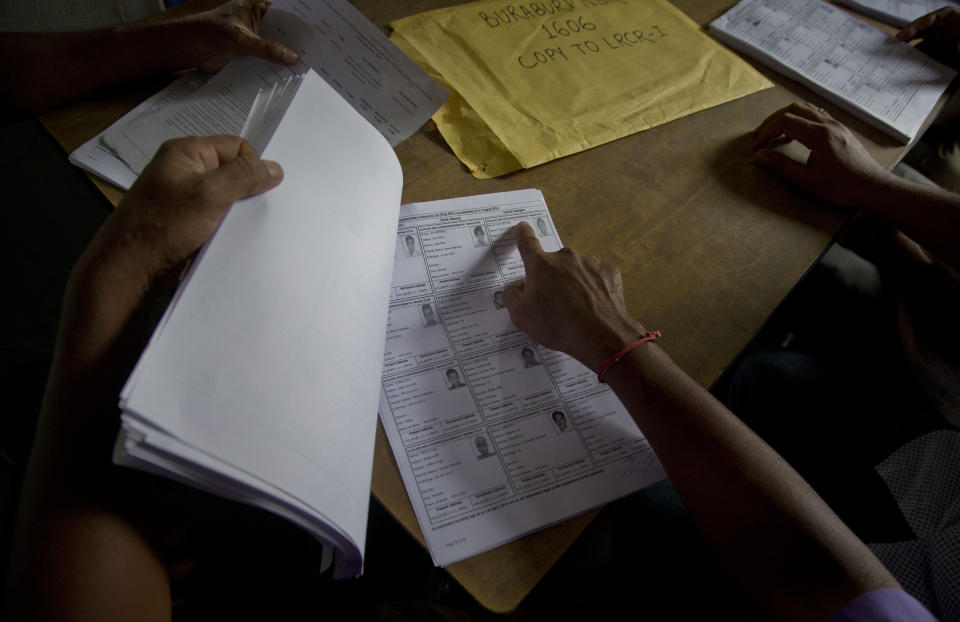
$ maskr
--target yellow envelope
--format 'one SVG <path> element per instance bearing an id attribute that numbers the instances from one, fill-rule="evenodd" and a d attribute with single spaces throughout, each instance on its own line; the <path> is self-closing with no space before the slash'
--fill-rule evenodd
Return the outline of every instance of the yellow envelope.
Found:
<path id="1" fill-rule="evenodd" d="M 665 0 L 539 0 L 511 3 L 494 0 L 483 1 L 422 13 L 392 23 L 394 42 L 444 85 L 452 96 L 433 118 L 450 147 L 478 178 L 493 177 L 569 155 L 772 86 L 760 73 L 704 33 L 699 26 Z"/>

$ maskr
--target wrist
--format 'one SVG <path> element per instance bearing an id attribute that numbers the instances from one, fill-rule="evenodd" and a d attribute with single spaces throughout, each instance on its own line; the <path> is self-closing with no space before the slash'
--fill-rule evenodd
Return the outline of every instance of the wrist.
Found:
<path id="1" fill-rule="evenodd" d="M 155 276 L 161 271 L 153 265 L 156 261 L 151 255 L 143 241 L 123 232 L 110 231 L 112 222 L 108 222 L 101 230 L 81 256 L 74 267 L 71 277 L 84 290 L 94 294 L 94 299 L 99 299 L 103 295 L 108 295 L 118 307 L 133 307 L 138 306 L 150 288 Z"/>
<path id="2" fill-rule="evenodd" d="M 646 331 L 642 324 L 628 317 L 623 317 L 614 322 L 605 323 L 604 325 L 595 327 L 592 331 L 585 333 L 584 345 L 586 349 L 577 358 L 587 367 L 596 372 L 603 363 L 632 343 L 643 337 Z"/>
<path id="3" fill-rule="evenodd" d="M 179 43 L 176 33 L 187 26 L 176 20 L 160 21 L 119 25 L 111 28 L 112 47 L 116 50 L 123 50 L 123 55 L 127 60 L 129 71 L 135 75 L 146 75 L 175 72 L 180 70 L 193 68 L 188 56 L 189 50 Z"/>
<path id="4" fill-rule="evenodd" d="M 629 351 L 608 369 L 603 380 L 614 389 L 621 383 L 626 382 L 633 384 L 642 383 L 647 383 L 656 376 L 657 372 L 674 363 L 657 343 L 651 341 Z"/>
<path id="5" fill-rule="evenodd" d="M 611 367 L 615 365 L 628 354 L 632 351 L 649 343 L 657 342 L 661 335 L 661 331 L 647 332 L 642 336 L 604 361 L 597 369 L 597 378 L 599 382 L 604 382 L 605 375 Z"/>
<path id="6" fill-rule="evenodd" d="M 889 201 L 892 194 L 899 193 L 905 180 L 890 172 L 885 171 L 864 183 L 862 189 L 854 191 L 847 205 L 855 209 L 870 211 Z"/>

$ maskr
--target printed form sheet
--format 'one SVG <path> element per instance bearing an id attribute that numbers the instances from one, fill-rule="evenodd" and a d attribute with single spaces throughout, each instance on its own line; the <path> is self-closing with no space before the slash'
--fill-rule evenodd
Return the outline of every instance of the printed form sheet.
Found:
<path id="1" fill-rule="evenodd" d="M 711 23 L 710 30 L 724 41 L 793 78 L 802 81 L 847 110 L 904 142 L 912 140 L 956 73 L 952 70 L 872 26 L 821 0 L 743 0 L 726 14 Z"/>
<path id="2" fill-rule="evenodd" d="M 396 254 L 381 385 L 380 414 L 412 504 L 436 565 L 451 564 L 635 491 L 666 476 L 649 445 L 613 392 L 575 359 L 537 344 L 511 324 L 502 296 L 505 285 L 524 278 L 523 264 L 509 229 L 522 220 L 532 224 L 545 251 L 556 251 L 562 246 L 541 193 L 534 189 L 401 206 L 396 245 Z"/>
<path id="3" fill-rule="evenodd" d="M 137 174 L 116 155 L 115 151 L 104 140 L 106 133 L 112 128 L 122 127 L 139 119 L 148 117 L 161 111 L 166 107 L 182 100 L 201 87 L 210 79 L 210 75 L 197 71 L 193 71 L 179 77 L 159 92 L 130 111 L 119 119 L 106 130 L 95 136 L 73 151 L 69 156 L 69 162 L 125 190 L 129 189 L 136 180 Z"/>

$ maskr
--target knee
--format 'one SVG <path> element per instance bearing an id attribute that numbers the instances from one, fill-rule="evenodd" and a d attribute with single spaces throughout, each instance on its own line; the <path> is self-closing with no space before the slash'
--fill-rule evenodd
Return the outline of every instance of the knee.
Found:
<path id="1" fill-rule="evenodd" d="M 751 354 L 738 366 L 731 379 L 726 400 L 728 407 L 751 427 L 762 426 L 765 420 L 778 419 L 805 409 L 808 417 L 812 398 L 816 392 L 820 374 L 815 361 L 811 356 L 790 351 L 778 350 L 774 351 L 759 351 Z"/>

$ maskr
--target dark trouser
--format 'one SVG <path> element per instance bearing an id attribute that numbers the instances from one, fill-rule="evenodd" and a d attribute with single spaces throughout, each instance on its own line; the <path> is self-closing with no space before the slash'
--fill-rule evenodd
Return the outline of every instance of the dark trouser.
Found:
<path id="1" fill-rule="evenodd" d="M 884 287 L 876 270 L 857 256 L 841 248 L 832 251 L 791 296 L 771 325 L 787 337 L 789 345 L 758 350 L 746 358 L 734 372 L 727 391 L 727 406 L 789 461 L 858 535 L 867 542 L 887 542 L 913 538 L 913 533 L 874 466 L 900 446 L 923 433 L 948 426 L 927 402 L 908 369 L 899 346 L 897 300 Z"/>

